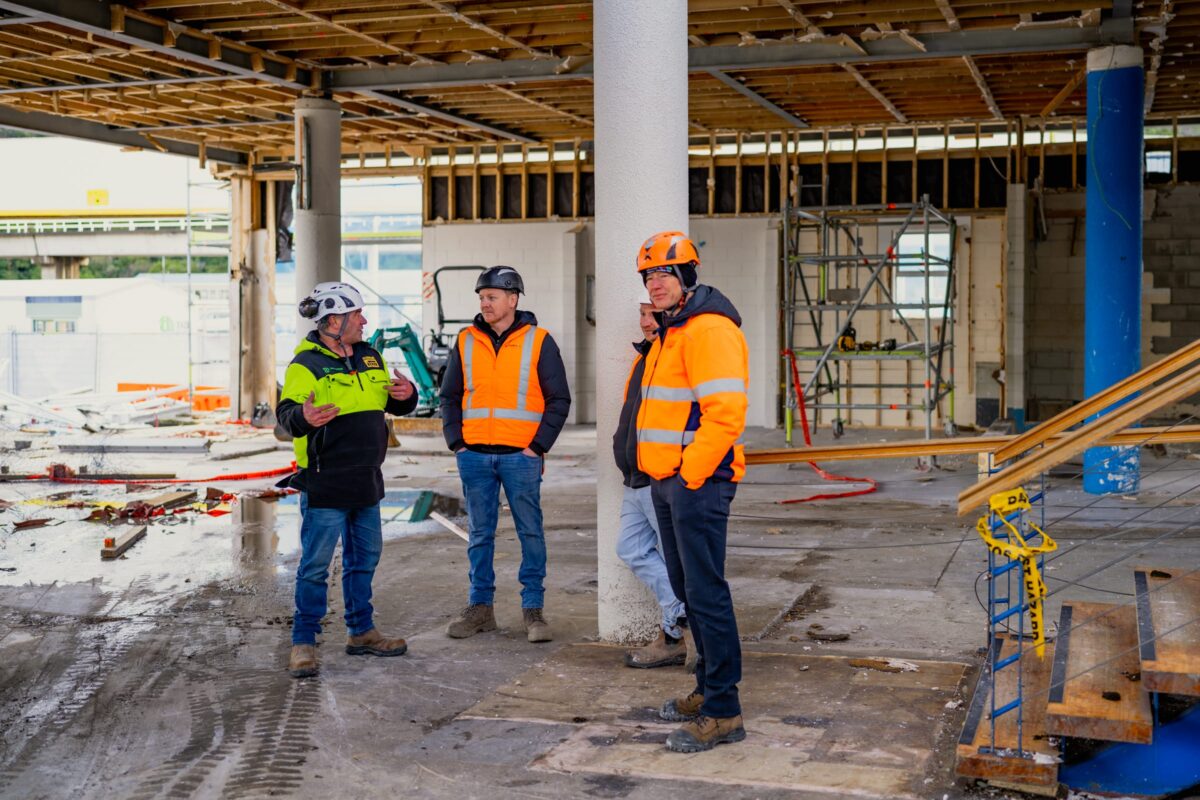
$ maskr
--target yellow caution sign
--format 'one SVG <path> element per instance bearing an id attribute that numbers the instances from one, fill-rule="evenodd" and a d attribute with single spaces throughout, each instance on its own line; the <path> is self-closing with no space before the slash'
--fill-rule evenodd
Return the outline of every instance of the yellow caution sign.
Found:
<path id="1" fill-rule="evenodd" d="M 1024 588 L 1029 608 L 1031 633 L 1034 639 L 1036 652 L 1039 658 L 1044 656 L 1045 633 L 1043 615 L 1043 599 L 1046 595 L 1046 588 L 1037 566 L 1038 556 L 1057 550 L 1057 544 L 1036 525 L 1023 516 L 1033 509 L 1025 491 L 1020 488 L 992 495 L 989 499 L 989 513 L 977 520 L 977 531 L 992 553 L 1021 563 Z M 999 538 L 994 534 L 989 519 L 993 515 L 1002 523 L 1006 538 Z M 1019 513 L 1021 525 L 1016 525 L 1009 517 Z M 1037 544 L 1030 544 L 1028 539 L 1041 538 Z"/>

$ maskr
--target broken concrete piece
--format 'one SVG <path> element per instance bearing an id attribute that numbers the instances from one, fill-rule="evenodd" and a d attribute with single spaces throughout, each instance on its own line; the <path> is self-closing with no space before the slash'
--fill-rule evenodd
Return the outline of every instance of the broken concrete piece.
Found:
<path id="1" fill-rule="evenodd" d="M 809 639 L 820 642 L 839 642 L 849 640 L 851 634 L 845 633 L 827 633 L 811 629 L 805 632 Z"/>

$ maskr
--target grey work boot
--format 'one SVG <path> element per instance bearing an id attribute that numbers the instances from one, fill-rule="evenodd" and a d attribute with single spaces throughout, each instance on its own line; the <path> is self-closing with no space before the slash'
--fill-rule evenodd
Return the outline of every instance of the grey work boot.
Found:
<path id="1" fill-rule="evenodd" d="M 318 661 L 315 645 L 292 645 L 289 659 L 288 670 L 290 675 L 295 678 L 302 678 L 315 676 L 318 672 Z"/>
<path id="2" fill-rule="evenodd" d="M 625 664 L 629 667 L 645 669 L 684 664 L 687 656 L 687 649 L 683 639 L 673 640 L 668 638 L 665 632 L 660 628 L 657 637 L 647 645 L 625 652 Z"/>
<path id="3" fill-rule="evenodd" d="M 524 608 L 523 613 L 523 619 L 528 641 L 533 642 L 546 642 L 551 641 L 553 637 L 548 624 L 544 618 L 542 608 Z"/>
<path id="4" fill-rule="evenodd" d="M 497 627 L 495 619 L 493 606 L 489 604 L 472 604 L 462 610 L 459 617 L 450 623 L 445 631 L 450 638 L 467 638 L 481 632 L 493 631 Z"/>

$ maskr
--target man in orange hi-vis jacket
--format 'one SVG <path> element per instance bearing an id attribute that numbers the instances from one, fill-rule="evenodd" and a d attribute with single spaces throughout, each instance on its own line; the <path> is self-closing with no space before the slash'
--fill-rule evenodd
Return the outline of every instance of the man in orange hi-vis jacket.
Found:
<path id="1" fill-rule="evenodd" d="M 637 418 L 638 468 L 652 478 L 652 495 L 671 585 L 686 605 L 698 655 L 695 688 L 687 696 L 666 701 L 659 713 L 665 719 L 685 723 L 667 738 L 668 749 L 681 752 L 708 750 L 720 743 L 740 741 L 745 738 L 737 685 L 741 677 L 741 651 L 732 601 L 724 571 L 729 509 L 745 467 L 742 439 L 748 402 L 748 349 L 737 310 L 719 291 L 696 281 L 700 261 L 695 244 L 682 232 L 672 231 L 652 235 L 638 251 L 636 265 L 658 314 L 660 334 L 647 355 L 641 384 L 642 402 Z"/>

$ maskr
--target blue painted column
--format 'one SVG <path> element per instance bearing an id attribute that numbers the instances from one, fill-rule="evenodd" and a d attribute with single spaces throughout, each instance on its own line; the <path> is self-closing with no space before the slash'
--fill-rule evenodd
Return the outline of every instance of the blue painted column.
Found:
<path id="1" fill-rule="evenodd" d="M 1088 55 L 1087 102 L 1086 254 L 1084 391 L 1088 397 L 1140 370 L 1141 332 L 1144 77 L 1142 49 L 1134 46 L 1114 45 L 1091 50 Z M 1135 492 L 1138 488 L 1140 464 L 1138 448 L 1096 447 L 1085 452 L 1084 488 L 1094 494 Z"/>

